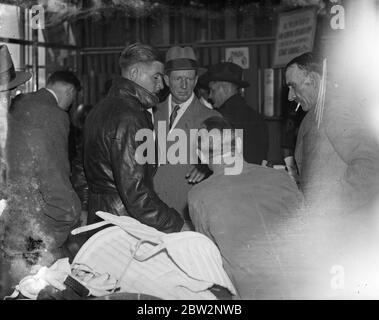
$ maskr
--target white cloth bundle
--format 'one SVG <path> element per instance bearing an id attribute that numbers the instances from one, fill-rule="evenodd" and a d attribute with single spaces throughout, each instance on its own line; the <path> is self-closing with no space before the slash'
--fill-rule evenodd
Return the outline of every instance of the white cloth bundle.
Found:
<path id="1" fill-rule="evenodd" d="M 116 225 L 102 230 L 93 235 L 81 248 L 73 261 L 73 265 L 85 266 L 99 274 L 108 274 L 112 277 L 117 279 L 114 289 L 119 288 L 121 292 L 146 294 L 165 299 L 217 299 L 209 290 L 214 284 L 227 288 L 234 296 L 236 293 L 235 288 L 223 268 L 220 252 L 212 241 L 202 234 L 195 232 L 185 232 L 166 234 L 146 225 L 142 224 L 135 219 L 125 216 L 120 217 L 104 212 L 95 213 L 106 221 L 74 230 L 73 234 L 96 228 L 109 223 Z"/>

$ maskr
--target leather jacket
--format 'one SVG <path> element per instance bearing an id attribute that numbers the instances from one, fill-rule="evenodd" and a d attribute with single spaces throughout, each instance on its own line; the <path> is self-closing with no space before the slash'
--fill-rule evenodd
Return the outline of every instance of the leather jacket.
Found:
<path id="1" fill-rule="evenodd" d="M 84 166 L 90 190 L 88 208 L 89 212 L 88 219 L 88 224 L 101 220 L 95 215 L 95 211 L 105 211 L 117 215 L 128 215 L 145 224 L 167 233 L 180 231 L 184 222 L 178 212 L 168 206 L 158 197 L 153 188 L 153 179 L 156 169 L 156 163 L 139 164 L 136 160 L 135 154 L 138 147 L 144 141 L 136 141 L 135 136 L 139 129 L 154 129 L 150 114 L 147 110 L 158 103 L 158 98 L 137 84 L 125 78 L 116 78 L 106 98 L 99 102 L 87 117 L 84 130 Z"/>

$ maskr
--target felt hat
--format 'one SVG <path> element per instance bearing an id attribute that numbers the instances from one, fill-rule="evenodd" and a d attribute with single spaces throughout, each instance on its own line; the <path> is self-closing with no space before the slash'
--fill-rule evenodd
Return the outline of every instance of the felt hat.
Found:
<path id="1" fill-rule="evenodd" d="M 13 89 L 27 81 L 31 78 L 31 74 L 27 72 L 15 71 L 14 65 L 10 54 L 7 45 L 0 45 L 0 91 L 7 91 Z"/>
<path id="2" fill-rule="evenodd" d="M 165 62 L 165 71 L 182 70 L 196 70 L 205 71 L 204 69 L 199 67 L 193 48 L 189 47 L 182 47 L 176 46 L 170 48 L 167 52 Z"/>
<path id="3" fill-rule="evenodd" d="M 234 63 L 228 62 L 223 62 L 211 66 L 206 73 L 201 76 L 199 82 L 203 85 L 208 86 L 209 82 L 214 81 L 221 81 L 230 82 L 238 85 L 239 87 L 244 88 L 248 87 L 250 84 L 246 81 L 242 80 L 242 75 L 243 69 L 238 65 Z"/>

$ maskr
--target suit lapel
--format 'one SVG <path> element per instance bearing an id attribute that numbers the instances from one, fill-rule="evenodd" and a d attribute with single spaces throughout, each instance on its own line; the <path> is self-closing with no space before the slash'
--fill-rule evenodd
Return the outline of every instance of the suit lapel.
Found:
<path id="1" fill-rule="evenodd" d="M 184 130 L 187 132 L 192 128 L 192 123 L 199 111 L 198 100 L 195 95 L 193 100 L 179 120 L 175 127 L 176 128 Z"/>
<path id="2" fill-rule="evenodd" d="M 158 105 L 155 112 L 154 113 L 154 129 L 157 135 L 158 125 L 158 121 L 166 121 L 166 123 L 165 123 L 168 129 L 168 97 L 166 100 L 159 104 Z"/>

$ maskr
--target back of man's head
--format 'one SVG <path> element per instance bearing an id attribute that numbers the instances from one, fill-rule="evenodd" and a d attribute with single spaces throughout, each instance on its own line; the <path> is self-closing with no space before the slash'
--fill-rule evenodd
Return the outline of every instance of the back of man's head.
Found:
<path id="1" fill-rule="evenodd" d="M 126 70 L 137 63 L 150 63 L 156 61 L 160 61 L 162 60 L 158 51 L 152 47 L 148 45 L 139 43 L 135 43 L 125 48 L 122 52 L 119 59 L 119 65 L 122 71 Z"/>
<path id="2" fill-rule="evenodd" d="M 198 136 L 198 149 L 199 155 L 203 163 L 207 163 L 213 171 L 215 169 L 215 165 L 221 165 L 221 167 L 231 167 L 225 170 L 226 175 L 232 174 L 233 175 L 241 173 L 243 167 L 242 144 L 243 134 L 241 129 L 235 129 L 225 118 L 214 116 L 203 121 Z"/>
<path id="3" fill-rule="evenodd" d="M 48 79 L 47 82 L 47 86 L 51 86 L 57 83 L 61 83 L 68 84 L 72 85 L 76 90 L 76 91 L 80 91 L 81 89 L 81 85 L 79 80 L 75 74 L 73 72 L 65 70 L 60 70 L 62 71 L 57 71 L 51 74 Z"/>
<path id="4" fill-rule="evenodd" d="M 58 101 L 58 106 L 64 110 L 68 110 L 75 98 L 77 92 L 81 90 L 81 86 L 80 82 L 76 76 L 73 72 L 64 70 L 65 71 L 56 71 L 48 78 L 46 88 L 53 91 Z"/>
<path id="5" fill-rule="evenodd" d="M 215 117 L 210 117 L 204 120 L 201 126 L 201 129 L 205 129 L 206 131 L 203 130 L 204 134 L 202 134 L 202 130 L 200 130 L 200 134 L 198 142 L 198 146 L 200 150 L 204 147 L 208 147 L 209 157 L 211 158 L 215 155 L 221 155 L 226 152 L 230 152 L 234 153 L 236 144 L 235 128 L 231 124 L 230 122 L 223 118 L 214 116 Z"/>

